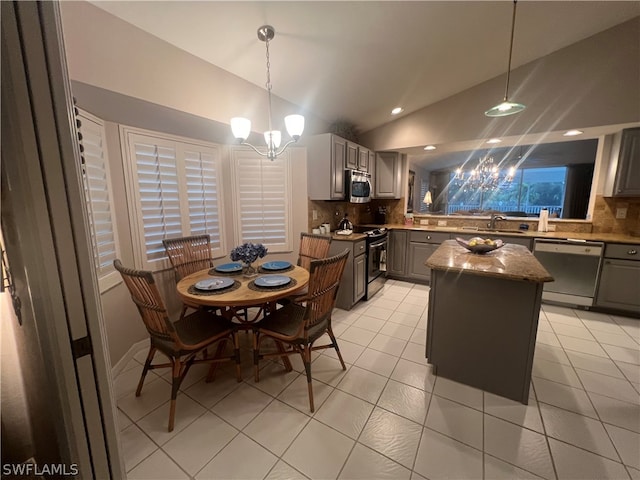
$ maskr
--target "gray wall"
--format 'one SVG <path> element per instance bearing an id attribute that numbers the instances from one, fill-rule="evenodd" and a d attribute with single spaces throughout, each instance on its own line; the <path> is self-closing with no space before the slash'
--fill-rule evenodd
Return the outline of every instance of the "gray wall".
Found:
<path id="1" fill-rule="evenodd" d="M 516 115 L 492 119 L 484 116 L 483 112 L 500 101 L 504 94 L 506 75 L 490 80 L 362 135 L 362 141 L 376 150 L 390 150 L 434 144 L 442 144 L 495 137 L 502 137 L 636 122 L 640 119 L 640 16 L 636 18 L 553 53 L 543 58 L 512 70 L 509 98 L 527 105 L 526 110 Z"/>

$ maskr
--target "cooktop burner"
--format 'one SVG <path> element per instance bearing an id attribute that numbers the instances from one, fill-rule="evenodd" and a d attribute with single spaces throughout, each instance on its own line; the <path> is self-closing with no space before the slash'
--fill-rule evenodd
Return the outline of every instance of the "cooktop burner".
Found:
<path id="1" fill-rule="evenodd" d="M 370 230 L 364 231 L 363 233 L 370 237 L 373 236 L 380 236 L 386 234 L 387 230 L 385 227 L 380 227 L 382 228 L 378 228 Z"/>

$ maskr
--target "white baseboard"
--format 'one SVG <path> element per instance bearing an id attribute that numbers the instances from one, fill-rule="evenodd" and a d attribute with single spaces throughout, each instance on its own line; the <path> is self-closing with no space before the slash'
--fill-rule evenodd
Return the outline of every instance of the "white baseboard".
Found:
<path id="1" fill-rule="evenodd" d="M 112 368 L 111 372 L 112 374 L 112 378 L 114 378 L 122 372 L 127 364 L 139 351 L 146 350 L 149 348 L 149 339 L 145 339 L 138 342 L 132 345 L 129 349 L 121 358 Z"/>

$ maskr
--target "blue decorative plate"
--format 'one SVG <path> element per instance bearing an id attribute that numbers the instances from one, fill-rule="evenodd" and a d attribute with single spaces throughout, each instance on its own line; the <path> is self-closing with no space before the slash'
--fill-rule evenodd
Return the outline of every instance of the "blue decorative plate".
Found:
<path id="1" fill-rule="evenodd" d="M 228 263 L 221 265 L 217 266 L 214 268 L 216 271 L 225 273 L 238 272 L 242 271 L 242 264 L 240 263 Z"/>
<path id="2" fill-rule="evenodd" d="M 209 291 L 214 290 L 218 290 L 230 287 L 234 284 L 234 279 L 226 277 L 225 278 L 219 277 L 215 277 L 199 281 L 194 285 L 196 289 Z"/>
<path id="3" fill-rule="evenodd" d="M 291 278 L 287 276 L 279 275 L 269 275 L 260 277 L 255 280 L 255 285 L 262 287 L 276 287 L 285 285 L 291 282 Z"/>
<path id="4" fill-rule="evenodd" d="M 265 270 L 269 270 L 274 271 L 283 270 L 289 268 L 291 265 L 291 263 L 287 261 L 269 261 L 271 262 L 266 262 L 261 265 L 261 267 Z"/>

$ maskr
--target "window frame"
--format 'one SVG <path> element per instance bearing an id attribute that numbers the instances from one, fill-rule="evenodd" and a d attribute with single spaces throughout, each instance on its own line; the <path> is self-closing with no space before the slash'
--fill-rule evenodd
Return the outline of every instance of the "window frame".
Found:
<path id="1" fill-rule="evenodd" d="M 241 171 L 238 162 L 243 159 L 255 160 L 263 168 L 268 168 L 273 163 L 247 147 L 234 146 L 230 150 L 230 164 L 233 211 L 233 232 L 235 245 L 239 245 L 245 242 L 243 238 L 241 199 L 239 197 L 239 187 L 238 182 Z M 284 162 L 283 201 L 284 205 L 283 212 L 285 218 L 283 231 L 285 239 L 283 243 L 279 244 L 271 244 L 265 241 L 261 242 L 267 247 L 270 253 L 291 253 L 293 250 L 294 239 L 293 238 L 293 212 L 292 203 L 293 191 L 291 150 L 286 150 L 273 161 L 275 162 Z"/>
<path id="2" fill-rule="evenodd" d="M 83 134 L 80 143 L 83 147 L 82 183 L 87 199 L 87 211 L 89 223 L 89 229 L 91 236 L 91 246 L 97 274 L 100 293 L 104 293 L 122 282 L 121 277 L 111 262 L 102 267 L 100 261 L 100 253 L 96 243 L 97 235 L 95 228 L 96 220 L 92 203 L 91 190 L 91 185 L 88 181 L 87 170 L 87 149 L 84 143 L 87 137 L 87 133 L 85 129 L 87 121 L 95 124 L 98 128 L 101 142 L 102 164 L 93 166 L 103 170 L 105 178 L 107 200 L 109 207 L 111 233 L 113 238 L 114 252 L 114 258 L 120 258 L 120 245 L 118 233 L 116 207 L 115 209 L 111 174 L 110 170 L 105 121 L 78 107 L 77 116 L 80 120 L 79 133 Z"/>
<path id="3" fill-rule="evenodd" d="M 145 226 L 143 220 L 140 192 L 138 186 L 138 168 L 134 146 L 136 139 L 145 139 L 168 148 L 175 148 L 175 159 L 176 179 L 178 191 L 178 202 L 181 220 L 180 224 L 181 236 L 190 236 L 192 230 L 187 182 L 187 173 L 185 155 L 186 151 L 196 149 L 200 152 L 210 153 L 213 157 L 212 161 L 215 166 L 218 181 L 215 185 L 217 194 L 216 198 L 219 236 L 218 242 L 212 241 L 211 257 L 214 258 L 226 255 L 226 239 L 224 233 L 226 229 L 225 213 L 223 208 L 224 198 L 224 187 L 222 149 L 220 145 L 198 140 L 124 125 L 119 126 L 124 169 L 127 203 L 134 256 L 134 264 L 139 268 L 154 271 L 166 270 L 172 268 L 167 255 L 157 259 L 149 259 L 145 239 Z M 217 243 L 219 247 L 212 247 Z"/>

